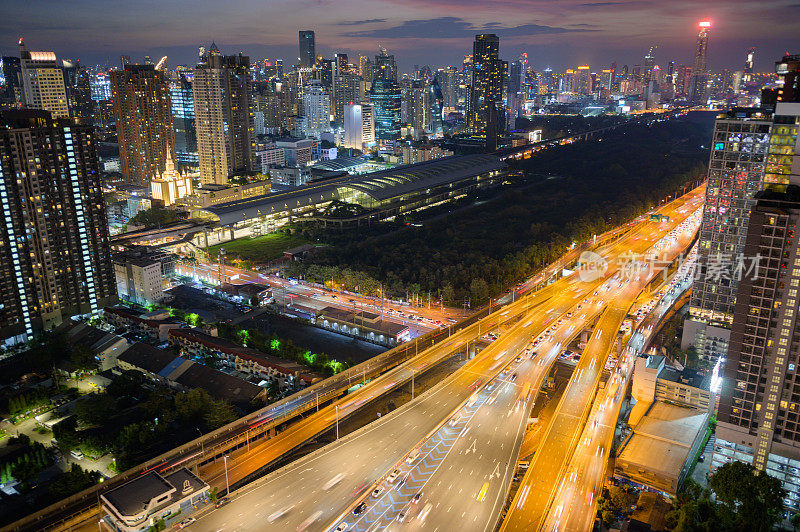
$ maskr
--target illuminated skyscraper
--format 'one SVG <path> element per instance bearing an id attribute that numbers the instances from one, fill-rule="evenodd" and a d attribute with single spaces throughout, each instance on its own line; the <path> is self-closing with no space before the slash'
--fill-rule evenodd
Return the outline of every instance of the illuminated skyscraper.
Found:
<path id="1" fill-rule="evenodd" d="M 249 57 L 241 55 L 223 56 L 213 43 L 203 62 L 198 64 L 194 72 L 193 87 L 194 106 L 197 134 L 201 183 L 226 184 L 229 177 L 238 172 L 254 171 L 255 167 L 255 132 L 249 68 Z"/>
<path id="2" fill-rule="evenodd" d="M 708 85 L 709 77 L 707 61 L 707 54 L 708 40 L 711 23 L 707 21 L 701 21 L 698 26 L 698 33 L 692 73 L 692 81 L 690 99 L 692 103 L 702 105 L 706 103 L 708 99 Z"/>
<path id="3" fill-rule="evenodd" d="M 747 82 L 751 81 L 754 70 L 754 59 L 755 49 L 756 48 L 752 47 L 747 50 L 743 73 L 743 81 Z"/>
<path id="4" fill-rule="evenodd" d="M 123 178 L 127 183 L 142 186 L 149 186 L 149 181 L 160 176 L 166 166 L 167 152 L 175 160 L 175 144 L 170 95 L 165 72 L 156 70 L 152 64 L 137 65 L 128 63 L 123 70 L 111 70 L 111 83 L 118 140 L 120 151 L 120 162 Z"/>
<path id="5" fill-rule="evenodd" d="M 193 72 L 178 71 L 170 81 L 171 100 L 173 120 L 175 131 L 175 148 L 178 164 L 184 166 L 197 167 L 199 162 L 192 82 Z"/>
<path id="6" fill-rule="evenodd" d="M 300 66 L 304 68 L 310 68 L 314 65 L 316 60 L 315 49 L 315 33 L 311 30 L 299 30 L 299 50 Z"/>
<path id="7" fill-rule="evenodd" d="M 502 106 L 503 88 L 504 77 L 507 69 L 505 62 L 499 59 L 499 37 L 494 34 L 480 34 L 475 37 L 473 48 L 473 69 L 469 110 L 467 121 L 468 130 L 474 134 L 486 134 L 491 106 L 498 110 Z"/>
<path id="8" fill-rule="evenodd" d="M 394 55 L 389 55 L 385 49 L 381 48 L 379 54 L 375 56 L 373 80 L 378 79 L 382 79 L 397 82 L 398 78 L 397 73 L 397 68 Z"/>
<path id="9" fill-rule="evenodd" d="M 54 52 L 31 52 L 26 49 L 23 39 L 19 39 L 21 75 L 21 83 L 24 95 L 24 101 L 29 108 L 46 110 L 51 112 L 54 118 L 64 118 L 69 117 L 69 106 L 63 72 Z"/>
<path id="10" fill-rule="evenodd" d="M 116 301 L 115 284 L 110 258 L 108 230 L 96 144 L 91 126 L 79 124 L 70 119 L 53 119 L 48 111 L 27 109 L 4 111 L 0 117 L 0 259 L 2 273 L 0 277 L 0 341 L 11 343 L 29 340 L 38 332 L 56 327 L 71 316 L 92 314 Z"/>
<path id="11" fill-rule="evenodd" d="M 401 113 L 401 93 L 399 85 L 394 81 L 383 79 L 377 79 L 373 81 L 371 92 L 371 101 L 374 107 L 374 112 L 375 134 L 376 138 L 385 141 L 389 141 L 398 139 L 400 135 Z"/>

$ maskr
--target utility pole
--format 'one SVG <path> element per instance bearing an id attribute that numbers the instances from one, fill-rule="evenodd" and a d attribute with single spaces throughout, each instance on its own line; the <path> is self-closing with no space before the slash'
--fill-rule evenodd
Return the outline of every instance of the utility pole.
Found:
<path id="1" fill-rule="evenodd" d="M 226 496 L 229 496 L 230 494 L 229 482 L 228 471 L 227 462 L 228 456 L 227 454 L 223 456 L 224 460 L 225 469 L 226 481 Z"/>

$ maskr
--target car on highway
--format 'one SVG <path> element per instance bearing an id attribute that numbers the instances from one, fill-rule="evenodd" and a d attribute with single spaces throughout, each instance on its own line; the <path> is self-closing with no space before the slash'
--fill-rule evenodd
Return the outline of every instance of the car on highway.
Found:
<path id="1" fill-rule="evenodd" d="M 349 524 L 345 522 L 343 522 L 339 524 L 339 525 L 335 530 L 335 532 L 344 532 L 349 528 Z"/>
<path id="2" fill-rule="evenodd" d="M 396 469 L 387 477 L 386 481 L 388 484 L 392 484 L 397 478 L 400 473 L 400 469 Z"/>
<path id="3" fill-rule="evenodd" d="M 355 515 L 360 515 L 367 507 L 367 506 L 366 502 L 362 502 L 356 506 L 353 511 L 354 516 Z"/>
<path id="4" fill-rule="evenodd" d="M 420 523 L 424 523 L 425 520 L 433 507 L 432 503 L 427 503 L 423 509 L 420 513 L 417 518 L 420 522 Z"/>
<path id="5" fill-rule="evenodd" d="M 402 509 L 398 514 L 396 518 L 397 522 L 404 522 L 407 515 L 407 509 Z"/>
<path id="6" fill-rule="evenodd" d="M 416 461 L 420 454 L 420 450 L 418 449 L 414 449 L 408 456 L 406 459 L 406 463 L 410 465 L 411 464 L 412 464 Z"/>
<path id="7" fill-rule="evenodd" d="M 317 511 L 305 520 L 295 529 L 299 532 L 301 532 L 307 529 L 323 515 L 323 511 Z"/>
<path id="8" fill-rule="evenodd" d="M 344 474 L 343 473 L 339 473 L 331 479 L 323 486 L 323 490 L 327 491 L 337 484 L 344 478 Z"/>
<path id="9" fill-rule="evenodd" d="M 414 495 L 411 502 L 415 504 L 418 504 L 423 494 L 422 490 Z"/>
<path id="10" fill-rule="evenodd" d="M 286 514 L 295 507 L 293 505 L 278 510 L 268 516 L 267 521 L 269 522 L 273 522 Z"/>
<path id="11" fill-rule="evenodd" d="M 192 517 L 189 517 L 185 519 L 181 521 L 180 521 L 178 525 L 180 529 L 187 527 L 196 522 L 196 518 Z"/>
<path id="12" fill-rule="evenodd" d="M 230 502 L 230 498 L 226 497 L 224 497 L 220 499 L 215 503 L 215 508 L 219 508 L 224 506 L 228 504 Z"/>
<path id="13" fill-rule="evenodd" d="M 385 489 L 386 488 L 382 486 L 378 486 L 373 490 L 371 495 L 374 499 L 378 497 L 382 494 Z"/>

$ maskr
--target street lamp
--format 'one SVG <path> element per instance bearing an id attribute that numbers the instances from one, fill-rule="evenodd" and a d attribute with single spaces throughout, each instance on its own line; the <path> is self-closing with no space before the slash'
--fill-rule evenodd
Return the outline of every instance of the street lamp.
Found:
<path id="1" fill-rule="evenodd" d="M 228 471 L 227 462 L 228 456 L 227 454 L 223 456 L 224 460 L 225 471 L 226 481 L 226 496 L 229 496 L 230 494 L 229 482 Z"/>

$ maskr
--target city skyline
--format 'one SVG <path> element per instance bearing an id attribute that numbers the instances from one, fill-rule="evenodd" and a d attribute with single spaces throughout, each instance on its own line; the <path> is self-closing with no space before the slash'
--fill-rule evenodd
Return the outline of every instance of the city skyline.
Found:
<path id="1" fill-rule="evenodd" d="M 82 0 L 63 7 L 45 1 L 9 6 L 4 22 L 0 22 L 0 53 L 13 56 L 15 44 L 21 35 L 42 49 L 53 49 L 59 57 L 81 59 L 85 64 L 116 65 L 121 53 L 132 57 L 168 55 L 170 65 L 195 63 L 198 44 L 214 42 L 230 51 L 241 51 L 253 57 L 282 58 L 287 65 L 298 62 L 297 31 L 303 29 L 315 30 L 317 55 L 331 56 L 335 52 L 372 54 L 381 45 L 397 55 L 401 71 L 408 71 L 416 64 L 459 64 L 476 33 L 496 33 L 502 41 L 501 56 L 510 59 L 526 49 L 536 70 L 549 66 L 556 70 L 586 63 L 597 69 L 615 60 L 621 65 L 640 62 L 651 45 L 657 45 L 655 63 L 662 65 L 671 60 L 691 65 L 696 21 L 710 19 L 713 33 L 708 48 L 710 70 L 741 69 L 747 48 L 756 47 L 755 71 L 770 71 L 773 58 L 781 55 L 797 30 L 791 22 L 800 9 L 790 0 L 753 4 L 736 1 L 715 2 L 698 10 L 695 5 L 686 3 L 663 5 L 651 2 L 560 2 L 556 8 L 545 2 L 521 2 L 514 0 L 486 3 L 459 3 L 459 16 L 453 16 L 453 0 L 441 0 L 423 5 L 412 0 L 395 0 L 373 3 L 368 11 L 356 2 L 346 1 L 333 5 L 322 2 L 273 2 L 266 6 L 250 1 L 238 2 L 233 10 L 229 4 L 185 5 L 184 1 L 172 2 L 156 13 L 146 1 L 134 1 L 122 12 L 97 11 L 92 0 Z M 272 24 L 263 28 L 258 20 L 268 21 Z M 97 33 L 101 31 L 103 38 L 98 45 Z M 57 25 L 44 20 L 58 20 Z"/>

